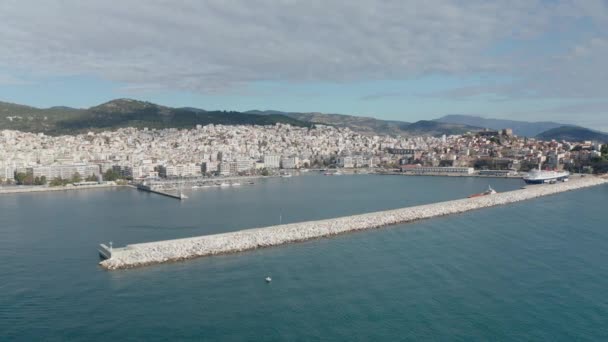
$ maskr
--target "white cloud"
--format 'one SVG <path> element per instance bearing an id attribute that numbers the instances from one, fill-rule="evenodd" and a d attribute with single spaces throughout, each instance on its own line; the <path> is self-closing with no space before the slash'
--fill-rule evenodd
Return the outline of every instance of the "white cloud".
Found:
<path id="1" fill-rule="evenodd" d="M 523 78 L 522 86 L 533 87 L 540 93 L 583 93 L 593 87 L 593 93 L 606 94 L 605 62 L 593 54 L 605 52 L 606 48 L 583 45 L 564 52 L 564 58 L 552 58 L 548 61 L 525 53 L 517 58 L 487 54 L 488 50 L 503 40 L 531 40 L 557 28 L 566 29 L 577 20 L 588 17 L 596 26 L 608 23 L 605 1 L 562 1 L 551 5 L 542 0 L 482 1 L 431 0 L 427 1 L 349 1 L 336 0 L 314 1 L 212 0 L 208 1 L 126 0 L 120 2 L 61 0 L 4 0 L 0 6 L 0 67 L 30 71 L 35 74 L 91 74 L 110 80 L 127 83 L 138 89 L 154 88 L 181 89 L 203 92 L 223 91 L 255 81 L 339 81 L 382 79 L 401 79 L 428 74 L 461 74 L 497 72 Z M 577 84 L 573 87 L 559 87 L 554 83 L 568 80 Z M 584 87 L 583 77 L 592 77 L 592 85 Z M 580 60 L 595 58 L 591 66 Z M 600 68 L 602 75 L 594 75 Z"/>

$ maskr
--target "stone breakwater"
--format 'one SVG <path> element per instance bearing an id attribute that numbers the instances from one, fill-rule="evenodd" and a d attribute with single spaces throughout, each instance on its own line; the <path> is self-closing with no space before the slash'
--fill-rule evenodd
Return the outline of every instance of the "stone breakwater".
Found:
<path id="1" fill-rule="evenodd" d="M 440 216 L 466 212 L 472 210 L 512 203 L 572 190 L 604 184 L 606 180 L 595 177 L 575 178 L 569 182 L 547 185 L 530 186 L 525 189 L 511 191 L 483 197 L 461 199 L 430 204 L 330 219 L 280 225 L 205 236 L 129 245 L 123 248 L 115 248 L 110 258 L 100 263 L 102 267 L 112 270 L 183 260 L 198 257 L 237 252 L 324 237 L 355 231 L 405 223 Z"/>

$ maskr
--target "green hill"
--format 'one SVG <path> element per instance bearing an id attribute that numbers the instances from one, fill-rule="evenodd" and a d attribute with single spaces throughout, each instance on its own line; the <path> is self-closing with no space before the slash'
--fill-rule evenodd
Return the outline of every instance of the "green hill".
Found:
<path id="1" fill-rule="evenodd" d="M 596 131 L 589 129 L 581 127 L 575 126 L 563 126 L 554 128 L 541 133 L 535 137 L 542 140 L 558 140 L 575 141 L 573 142 L 590 140 L 591 141 L 608 142 L 608 134 L 603 132 Z"/>
<path id="2" fill-rule="evenodd" d="M 160 129 L 165 128 L 191 128 L 197 125 L 217 124 L 230 125 L 273 125 L 277 123 L 283 123 L 298 126 L 310 126 L 311 124 L 281 114 L 259 115 L 239 112 L 213 111 L 208 111 L 192 108 L 174 108 L 162 106 L 148 102 L 126 99 L 118 99 L 87 109 L 76 109 L 65 107 L 55 107 L 43 109 L 8 103 L 0 102 L 0 129 L 11 129 L 32 132 L 41 132 L 52 135 L 81 133 L 91 131 L 112 130 L 123 127 L 152 128 Z"/>

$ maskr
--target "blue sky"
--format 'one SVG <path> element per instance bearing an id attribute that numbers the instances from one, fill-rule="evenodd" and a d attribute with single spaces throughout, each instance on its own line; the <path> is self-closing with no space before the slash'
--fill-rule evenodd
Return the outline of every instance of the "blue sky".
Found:
<path id="1" fill-rule="evenodd" d="M 166 105 L 233 110 L 266 109 L 293 111 L 340 113 L 406 121 L 435 118 L 453 113 L 537 121 L 550 120 L 578 124 L 608 131 L 608 1 L 453 1 L 449 0 L 417 1 L 385 1 L 363 0 L 351 3 L 340 1 L 266 1 L 262 0 L 204 1 L 125 0 L 119 7 L 103 1 L 50 0 L 45 2 L 5 0 L 0 8 L 0 100 L 42 107 L 60 105 L 88 107 L 116 98 L 129 97 Z"/>

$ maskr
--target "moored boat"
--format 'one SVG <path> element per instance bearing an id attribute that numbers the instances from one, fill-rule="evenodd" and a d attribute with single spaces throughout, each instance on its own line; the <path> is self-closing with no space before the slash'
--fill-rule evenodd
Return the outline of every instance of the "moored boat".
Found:
<path id="1" fill-rule="evenodd" d="M 566 171 L 553 171 L 541 170 L 540 164 L 539 167 L 540 168 L 531 170 L 523 179 L 527 184 L 545 184 L 547 183 L 554 184 L 559 181 L 564 182 L 568 180 L 570 173 Z"/>
<path id="2" fill-rule="evenodd" d="M 473 194 L 469 196 L 468 197 L 468 198 L 472 198 L 484 196 L 495 194 L 498 193 L 490 186 L 487 187 L 489 188 L 485 191 L 481 193 Z"/>

